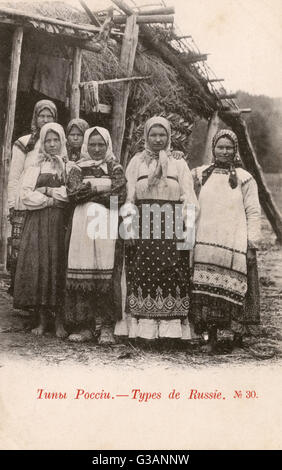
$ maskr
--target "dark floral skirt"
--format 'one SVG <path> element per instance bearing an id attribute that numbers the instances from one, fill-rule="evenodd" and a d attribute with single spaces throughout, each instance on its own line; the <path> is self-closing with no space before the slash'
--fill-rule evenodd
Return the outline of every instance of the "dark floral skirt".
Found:
<path id="1" fill-rule="evenodd" d="M 17 308 L 45 306 L 51 308 L 62 307 L 64 295 L 65 273 L 65 236 L 64 213 L 63 209 L 57 208 L 44 208 L 44 209 L 32 211 L 27 211 L 17 263 L 14 291 L 14 307 Z"/>
<path id="2" fill-rule="evenodd" d="M 139 234 L 140 238 L 135 241 L 135 246 L 126 249 L 127 304 L 126 309 L 129 314 L 137 318 L 160 319 L 179 319 L 187 317 L 189 308 L 189 289 L 190 281 L 189 258 L 189 251 L 178 249 L 178 242 L 182 241 L 176 238 L 175 206 L 176 202 L 170 201 L 158 201 L 148 200 L 138 203 L 141 225 Z M 167 214 L 162 211 L 158 222 L 153 220 L 153 213 L 144 212 L 144 204 L 154 204 L 159 203 L 163 208 L 166 203 L 170 208 Z M 154 227 L 158 234 L 158 238 L 153 236 Z M 148 234 L 148 239 L 144 238 L 144 233 Z M 183 224 L 182 219 L 179 223 Z"/>

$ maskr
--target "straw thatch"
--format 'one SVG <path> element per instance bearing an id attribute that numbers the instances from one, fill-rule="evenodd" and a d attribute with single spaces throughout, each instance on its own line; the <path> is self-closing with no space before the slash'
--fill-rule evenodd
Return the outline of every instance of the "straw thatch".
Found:
<path id="1" fill-rule="evenodd" d="M 191 92 L 189 84 L 181 79 L 175 69 L 168 64 L 153 51 L 146 49 L 139 39 L 134 67 L 133 75 L 144 76 L 149 76 L 149 79 L 132 83 L 127 112 L 127 127 L 124 142 L 125 147 L 128 139 L 128 131 L 133 118 L 134 120 L 134 129 L 133 136 L 130 136 L 130 145 L 129 152 L 134 153 L 142 145 L 143 127 L 145 120 L 154 114 L 160 114 L 169 118 L 172 123 L 173 129 L 172 142 L 175 147 L 187 153 L 189 146 L 189 138 L 193 125 L 198 119 L 207 114 L 206 104 Z M 115 39 L 111 39 L 103 45 L 101 53 L 83 52 L 82 69 L 82 81 L 96 80 L 96 81 L 122 77 L 126 76 L 119 63 L 121 40 L 115 35 Z M 34 2 L 5 2 L 5 6 L 22 10 L 29 14 L 34 13 L 76 23 L 86 24 L 90 21 L 84 12 L 62 2 L 47 2 L 42 3 Z M 111 104 L 113 95 L 118 92 L 118 87 L 113 84 L 103 85 L 99 88 L 100 102 Z M 161 35 L 164 41 L 168 40 L 169 30 L 159 27 L 154 27 L 154 34 Z M 197 74 L 196 69 L 193 73 Z"/>

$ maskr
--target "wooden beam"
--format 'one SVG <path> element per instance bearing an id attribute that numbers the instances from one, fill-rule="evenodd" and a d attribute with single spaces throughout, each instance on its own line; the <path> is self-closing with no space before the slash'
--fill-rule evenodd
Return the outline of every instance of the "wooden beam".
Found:
<path id="1" fill-rule="evenodd" d="M 222 93 L 218 95 L 218 99 L 223 100 L 229 99 L 233 99 L 237 98 L 237 94 L 235 93 Z"/>
<path id="2" fill-rule="evenodd" d="M 249 113 L 251 112 L 251 108 L 244 108 L 242 109 L 230 109 L 227 111 L 223 111 L 221 114 L 226 117 L 231 116 L 235 117 L 239 117 L 242 113 Z"/>
<path id="3" fill-rule="evenodd" d="M 122 0 L 112 0 L 113 3 L 122 11 L 127 15 L 133 15 L 135 13 L 133 9 L 132 9 Z"/>
<path id="4" fill-rule="evenodd" d="M 35 28 L 33 24 L 28 22 L 24 23 L 23 20 L 2 18 L 0 16 L 0 24 L 6 24 L 11 25 L 15 27 L 24 27 L 24 29 L 32 30 L 32 31 L 49 36 L 58 36 L 63 37 L 67 41 L 69 45 L 74 46 L 80 47 L 85 50 L 97 53 L 101 52 L 103 47 L 101 43 L 97 41 L 90 38 L 88 39 L 86 38 L 84 39 L 77 33 L 70 32 L 68 29 L 62 30 L 59 33 L 55 31 L 49 31 L 45 29 L 39 29 Z"/>
<path id="5" fill-rule="evenodd" d="M 89 17 L 91 20 L 92 24 L 98 27 L 102 26 L 101 25 L 97 17 L 94 12 L 92 12 L 85 2 L 83 0 L 79 0 L 80 3 L 87 13 Z"/>
<path id="6" fill-rule="evenodd" d="M 164 23 L 168 23 L 172 24 L 174 21 L 174 16 L 172 15 L 150 15 L 144 16 L 146 15 L 141 15 L 136 17 L 136 20 L 137 24 L 145 24 Z M 125 24 L 126 22 L 126 18 L 125 14 L 120 16 L 114 16 L 113 19 L 114 24 Z"/>
<path id="7" fill-rule="evenodd" d="M 7 187 L 10 161 L 11 157 L 12 140 L 14 127 L 16 104 L 18 84 L 19 71 L 21 60 L 21 56 L 23 36 L 23 27 L 18 27 L 14 32 L 13 36 L 10 69 L 7 92 L 7 110 L 3 142 L 2 153 L 2 158 L 0 186 L 1 196 L 1 226 L 0 230 L 1 238 L 1 263 L 3 266 L 3 270 L 6 271 L 7 251 L 8 218 L 7 193 Z"/>
<path id="8" fill-rule="evenodd" d="M 191 54 L 183 53 L 183 58 L 181 53 L 181 56 L 182 60 L 187 64 L 191 64 L 202 61 L 206 61 L 208 56 L 208 54 Z"/>
<path id="9" fill-rule="evenodd" d="M 37 21 L 65 27 L 65 28 L 69 27 L 75 30 L 86 31 L 93 33 L 99 33 L 101 28 L 91 25 L 86 25 L 68 22 L 61 20 L 56 19 L 35 14 L 29 14 L 24 12 L 20 10 L 9 8 L 4 8 L 0 7 L 0 15 L 6 15 L 9 17 L 17 18 L 21 18 L 27 21 L 33 20 Z"/>
<path id="10" fill-rule="evenodd" d="M 206 80 L 211 83 L 217 82 L 221 82 L 226 80 L 222 78 L 213 78 L 211 79 Z"/>
<path id="11" fill-rule="evenodd" d="M 70 119 L 78 118 L 80 114 L 80 87 L 79 89 L 80 84 L 81 74 L 82 52 L 81 48 L 75 47 L 73 53 L 73 58 L 72 81 L 71 91 L 70 104 Z"/>
<path id="12" fill-rule="evenodd" d="M 136 11 L 136 13 L 138 16 L 149 15 L 164 15 L 175 14 L 175 8 L 173 7 L 159 7 L 161 8 L 157 8 L 145 10 L 139 9 L 141 10 Z"/>
<path id="13" fill-rule="evenodd" d="M 117 93 L 114 97 L 113 102 L 112 125 L 112 137 L 114 153 L 119 160 L 120 158 L 126 122 L 126 115 L 127 105 L 130 88 L 130 83 L 126 82 L 118 85 Z M 125 74 L 129 76 L 132 74 L 133 69 L 138 38 L 139 27 L 136 23 L 136 15 L 132 15 L 128 17 L 124 34 L 121 52 L 120 65 Z"/>
<path id="14" fill-rule="evenodd" d="M 241 158 L 246 168 L 253 176 L 257 182 L 260 202 L 263 209 L 277 237 L 277 242 L 282 243 L 282 217 L 274 201 L 270 191 L 267 186 L 262 169 L 259 163 L 248 132 L 247 126 L 242 117 L 227 115 L 224 113 L 220 114 L 221 119 L 236 133 L 238 139 Z"/>
<path id="15" fill-rule="evenodd" d="M 152 76 L 144 76 L 146 77 L 140 76 L 135 76 L 133 77 L 118 78 L 112 79 L 102 80 L 95 82 L 99 85 L 109 84 L 113 84 L 122 82 L 135 81 L 148 79 Z M 80 85 L 81 86 L 88 82 L 81 82 Z"/>

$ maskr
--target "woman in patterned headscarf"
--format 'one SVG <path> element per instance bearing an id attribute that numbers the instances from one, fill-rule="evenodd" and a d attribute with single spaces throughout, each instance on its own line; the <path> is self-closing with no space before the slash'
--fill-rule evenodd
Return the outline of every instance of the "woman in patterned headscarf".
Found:
<path id="1" fill-rule="evenodd" d="M 247 275 L 248 270 L 256 273 L 256 262 L 255 253 L 260 234 L 260 207 L 256 182 L 252 176 L 245 170 L 241 168 L 242 165 L 238 150 L 238 141 L 236 136 L 232 131 L 224 129 L 220 131 L 214 136 L 212 145 L 213 161 L 211 165 L 197 168 L 193 170 L 193 175 L 200 190 L 199 196 L 200 212 L 196 236 L 196 243 L 194 253 L 193 298 L 193 306 L 190 317 L 197 333 L 208 333 L 208 341 L 207 350 L 212 351 L 216 349 L 217 337 L 217 328 L 230 329 L 234 332 L 234 344 L 241 345 L 245 326 L 259 323 L 258 283 L 256 280 L 257 291 L 254 297 L 255 303 L 249 302 L 252 294 Z"/>
<path id="2" fill-rule="evenodd" d="M 15 278 L 14 297 L 14 304 L 15 308 L 33 307 L 39 316 L 39 326 L 31 331 L 37 335 L 43 335 L 47 327 L 47 315 L 50 311 L 55 314 L 56 336 L 62 338 L 68 335 L 63 326 L 63 295 L 65 276 L 65 249 L 64 210 L 68 201 L 65 185 L 65 161 L 66 156 L 65 135 L 62 126 L 56 123 L 48 123 L 43 126 L 40 133 L 40 143 L 39 154 L 36 162 L 26 170 L 23 179 L 20 197 L 27 211 L 19 253 Z"/>
<path id="3" fill-rule="evenodd" d="M 69 161 L 73 161 L 75 162 L 79 160 L 81 156 L 81 148 L 83 143 L 84 137 L 85 132 L 89 127 L 88 123 L 84 120 L 80 118 L 75 118 L 70 121 L 67 127 L 66 131 L 67 145 L 68 157 Z"/>
<path id="4" fill-rule="evenodd" d="M 11 273 L 11 283 L 10 292 L 13 293 L 14 278 L 20 241 L 21 237 L 26 210 L 25 206 L 22 201 L 20 195 L 22 180 L 25 172 L 37 159 L 40 144 L 39 137 L 40 131 L 43 125 L 49 122 L 57 122 L 57 110 L 56 106 L 52 101 L 46 100 L 41 100 L 35 104 L 31 125 L 31 133 L 18 139 L 13 146 L 11 163 L 8 181 L 8 201 L 10 221 L 12 226 L 12 234 L 11 238 L 12 242 L 11 250 L 11 254 L 9 262 L 9 269 Z"/>
<path id="5" fill-rule="evenodd" d="M 130 235 L 126 252 L 126 268 L 127 300 L 125 310 L 127 317 L 123 324 L 128 326 L 128 337 L 152 341 L 158 338 L 164 338 L 168 341 L 175 338 L 190 339 L 191 333 L 187 318 L 189 309 L 189 251 L 193 246 L 193 220 L 189 220 L 187 209 L 196 214 L 198 203 L 194 192 L 192 177 L 186 161 L 171 149 L 171 130 L 170 123 L 162 117 L 153 117 L 146 122 L 144 130 L 145 148 L 131 159 L 126 171 L 127 185 L 127 203 L 124 208 L 124 225 Z M 140 227 L 134 228 L 134 222 L 139 217 Z M 185 247 L 181 244 L 185 239 L 188 243 Z M 190 233 L 188 225 L 192 225 Z M 187 232 L 183 231 L 183 224 Z"/>
<path id="6" fill-rule="evenodd" d="M 118 207 L 125 201 L 125 178 L 122 166 L 117 162 L 112 150 L 112 144 L 109 132 L 105 129 L 100 127 L 92 127 L 85 132 L 81 155 L 81 159 L 73 166 L 68 175 L 67 187 L 70 200 L 75 204 L 75 208 L 71 223 L 71 232 L 69 244 L 67 278 L 66 319 L 74 331 L 69 337 L 70 341 L 84 342 L 92 339 L 96 331 L 100 330 L 99 344 L 104 345 L 114 343 L 114 326 L 116 321 L 121 315 L 121 302 L 120 263 L 121 259 L 116 256 L 120 241 L 118 237 Z"/>

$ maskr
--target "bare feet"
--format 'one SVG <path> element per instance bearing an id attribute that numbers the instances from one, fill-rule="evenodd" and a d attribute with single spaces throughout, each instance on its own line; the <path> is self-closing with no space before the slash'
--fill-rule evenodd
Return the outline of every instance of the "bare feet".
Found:
<path id="1" fill-rule="evenodd" d="M 93 339 L 93 335 L 91 331 L 89 330 L 83 330 L 78 333 L 76 333 L 69 335 L 68 340 L 74 342 L 84 342 L 89 341 Z"/>
<path id="2" fill-rule="evenodd" d="M 112 328 L 106 327 L 102 327 L 101 330 L 100 339 L 99 337 L 98 344 L 101 345 L 111 345 L 116 343 L 114 337 Z"/>
<path id="3" fill-rule="evenodd" d="M 64 338 L 68 337 L 68 333 L 67 332 L 64 328 L 62 324 L 56 326 L 56 337 L 62 339 L 66 339 Z"/>
<path id="4" fill-rule="evenodd" d="M 45 325 L 40 324 L 38 327 L 31 330 L 31 333 L 37 336 L 41 336 L 45 334 L 46 329 Z"/>

